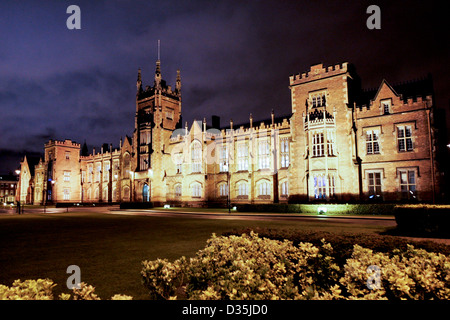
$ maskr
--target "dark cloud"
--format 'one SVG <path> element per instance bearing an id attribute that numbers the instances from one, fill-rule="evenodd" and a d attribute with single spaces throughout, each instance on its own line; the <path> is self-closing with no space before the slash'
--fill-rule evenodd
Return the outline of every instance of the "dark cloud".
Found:
<path id="1" fill-rule="evenodd" d="M 447 88 L 450 78 L 448 71 L 449 41 L 445 13 L 439 1 L 376 1 L 381 9 L 381 30 L 369 30 L 366 26 L 366 8 L 373 3 L 369 1 L 283 1 L 273 0 L 251 1 L 76 1 L 82 10 L 81 30 L 67 30 L 66 25 L 66 9 L 73 1 L 1 1 L 0 7 L 0 149 L 17 154 L 25 150 L 40 151 L 47 139 L 70 139 L 98 147 L 105 142 L 117 145 L 121 137 L 133 134 L 137 69 L 142 68 L 143 85 L 152 85 L 157 54 L 157 39 L 161 40 L 162 77 L 174 86 L 177 69 L 181 69 L 183 102 L 183 122 L 206 118 L 208 122 L 213 114 L 220 115 L 224 124 L 232 117 L 235 123 L 247 122 L 250 112 L 255 119 L 269 118 L 272 108 L 277 115 L 290 113 L 289 75 L 306 71 L 310 65 L 319 62 L 330 65 L 347 61 L 355 64 L 365 87 L 377 87 L 383 78 L 394 83 L 432 74 L 435 81 L 436 105 L 448 108 L 450 97 Z M 4 162 L 6 152 L 0 158 L 0 172 L 8 170 Z"/>

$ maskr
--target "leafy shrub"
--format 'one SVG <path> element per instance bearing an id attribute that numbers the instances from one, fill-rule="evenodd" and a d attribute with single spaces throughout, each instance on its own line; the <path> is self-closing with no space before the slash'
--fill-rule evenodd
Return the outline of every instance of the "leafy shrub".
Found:
<path id="1" fill-rule="evenodd" d="M 11 287 L 0 284 L 0 300 L 54 300 L 53 289 L 56 286 L 51 279 L 38 279 L 36 280 L 27 280 L 23 281 L 19 280 L 14 281 Z M 82 282 L 79 289 L 75 288 L 74 287 L 72 300 L 101 300 L 95 293 L 95 288 L 92 286 Z M 110 300 L 131 300 L 132 296 L 122 295 L 114 295 Z M 71 300 L 71 295 L 63 292 L 59 297 L 60 300 Z"/>
<path id="2" fill-rule="evenodd" d="M 437 299 L 448 300 L 450 297 L 450 289 L 448 285 L 450 280 L 450 262 L 449 258 L 441 254 L 430 253 L 422 249 L 416 249 L 410 244 L 405 252 L 396 249 L 392 258 L 383 253 L 375 253 L 371 250 L 355 245 L 353 254 L 344 267 L 345 273 L 344 277 L 340 279 L 341 284 L 345 287 L 350 299 L 405 299 L 422 300 Z M 367 268 L 372 265 L 379 266 L 381 273 L 381 285 L 379 290 L 371 290 L 364 284 L 367 277 Z"/>
<path id="3" fill-rule="evenodd" d="M 0 285 L 0 300 L 53 300 L 53 295 L 52 291 L 56 284 L 54 284 L 52 280 L 48 279 L 38 279 L 36 280 L 24 280 L 26 281 L 16 280 L 14 281 L 11 287 Z"/>
<path id="4" fill-rule="evenodd" d="M 189 260 L 183 257 L 172 263 L 167 260 L 144 261 L 141 274 L 146 285 L 153 297 L 172 299 L 181 297 L 204 300 L 213 299 L 358 299 L 449 299 L 450 261 L 448 256 L 429 252 L 407 245 L 405 249 L 396 249 L 388 253 L 378 252 L 354 244 L 350 256 L 339 264 L 335 257 L 338 251 L 322 239 L 319 247 L 307 242 L 294 243 L 287 240 L 276 240 L 260 237 L 256 232 L 239 236 L 232 235 L 218 237 L 214 235 L 208 241 L 206 247 Z M 377 266 L 380 270 L 380 289 L 370 290 L 367 284 L 369 266 Z M 179 293 L 184 289 L 183 296 Z"/>
<path id="5" fill-rule="evenodd" d="M 152 297 L 171 299 L 176 298 L 175 294 L 186 279 L 185 294 L 188 299 L 298 299 L 320 295 L 328 291 L 334 285 L 338 284 L 338 274 L 339 268 L 334 262 L 330 255 L 332 247 L 324 243 L 319 249 L 308 243 L 302 244 L 298 247 L 293 246 L 292 242 L 272 240 L 260 238 L 257 234 L 252 233 L 249 235 L 222 237 L 213 236 L 208 240 L 206 248 L 199 251 L 195 257 L 188 260 L 183 257 L 170 264 L 169 260 L 144 261 L 142 273 L 144 283 Z"/>
<path id="6" fill-rule="evenodd" d="M 410 241 L 406 239 L 387 235 L 365 234 L 343 233 L 335 233 L 320 231 L 309 231 L 286 229 L 254 228 L 246 228 L 238 230 L 234 230 L 221 234 L 225 236 L 248 234 L 252 232 L 258 233 L 260 237 L 264 237 L 276 240 L 282 240 L 287 239 L 297 245 L 301 242 L 309 242 L 319 247 L 323 238 L 334 248 L 334 256 L 338 265 L 343 265 L 347 259 L 351 257 L 354 245 L 357 244 L 363 247 L 379 252 L 390 253 L 395 249 L 406 250 Z M 414 246 L 431 252 L 440 253 L 450 256 L 450 246 L 430 241 L 416 241 Z"/>

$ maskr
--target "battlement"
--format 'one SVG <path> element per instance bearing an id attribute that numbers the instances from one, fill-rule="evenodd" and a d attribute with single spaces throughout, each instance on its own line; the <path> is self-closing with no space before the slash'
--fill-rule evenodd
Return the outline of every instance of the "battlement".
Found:
<path id="1" fill-rule="evenodd" d="M 236 129 L 231 129 L 229 128 L 221 130 L 221 135 L 224 137 L 232 135 L 234 136 L 246 134 L 257 134 L 261 131 L 277 130 L 284 129 L 290 129 L 289 121 L 286 117 L 280 122 L 274 122 L 273 127 L 268 119 L 267 124 L 263 121 L 259 122 L 259 126 L 251 126 L 253 127 L 241 125 Z"/>
<path id="2" fill-rule="evenodd" d="M 343 73 L 348 72 L 348 62 L 344 62 L 344 63 L 331 66 L 325 67 L 321 64 L 312 65 L 309 72 L 305 72 L 300 74 L 292 75 L 289 77 L 290 85 L 294 85 L 315 80 L 322 78 L 333 76 Z"/>
<path id="3" fill-rule="evenodd" d="M 64 141 L 56 140 L 50 140 L 46 143 L 45 144 L 45 148 L 51 147 L 54 146 L 60 146 L 71 147 L 80 148 L 80 144 L 70 140 L 71 139 L 65 139 Z"/>

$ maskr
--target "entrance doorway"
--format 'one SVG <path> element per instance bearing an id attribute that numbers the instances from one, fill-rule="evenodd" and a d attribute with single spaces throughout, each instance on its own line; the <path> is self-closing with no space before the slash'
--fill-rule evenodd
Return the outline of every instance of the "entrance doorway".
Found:
<path id="1" fill-rule="evenodd" d="M 148 185 L 149 184 L 144 184 L 142 192 L 143 198 L 143 202 L 149 202 L 150 200 L 150 189 Z"/>

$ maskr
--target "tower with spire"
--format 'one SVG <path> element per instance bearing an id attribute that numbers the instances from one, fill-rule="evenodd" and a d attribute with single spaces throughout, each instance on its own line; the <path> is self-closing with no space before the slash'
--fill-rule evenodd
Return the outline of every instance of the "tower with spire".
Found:
<path id="1" fill-rule="evenodd" d="M 164 172 L 163 167 L 164 143 L 169 140 L 173 131 L 181 126 L 181 78 L 180 71 L 177 69 L 175 89 L 162 78 L 161 65 L 158 51 L 158 59 L 156 62 L 153 85 L 144 87 L 142 77 L 141 69 L 138 70 L 136 86 L 137 90 L 136 95 L 136 103 L 135 126 L 132 145 L 133 145 L 132 167 L 131 171 L 136 173 L 135 189 L 138 194 L 146 188 L 146 183 L 151 193 L 147 198 L 157 202 L 158 192 L 163 189 L 154 185 L 161 181 Z"/>

